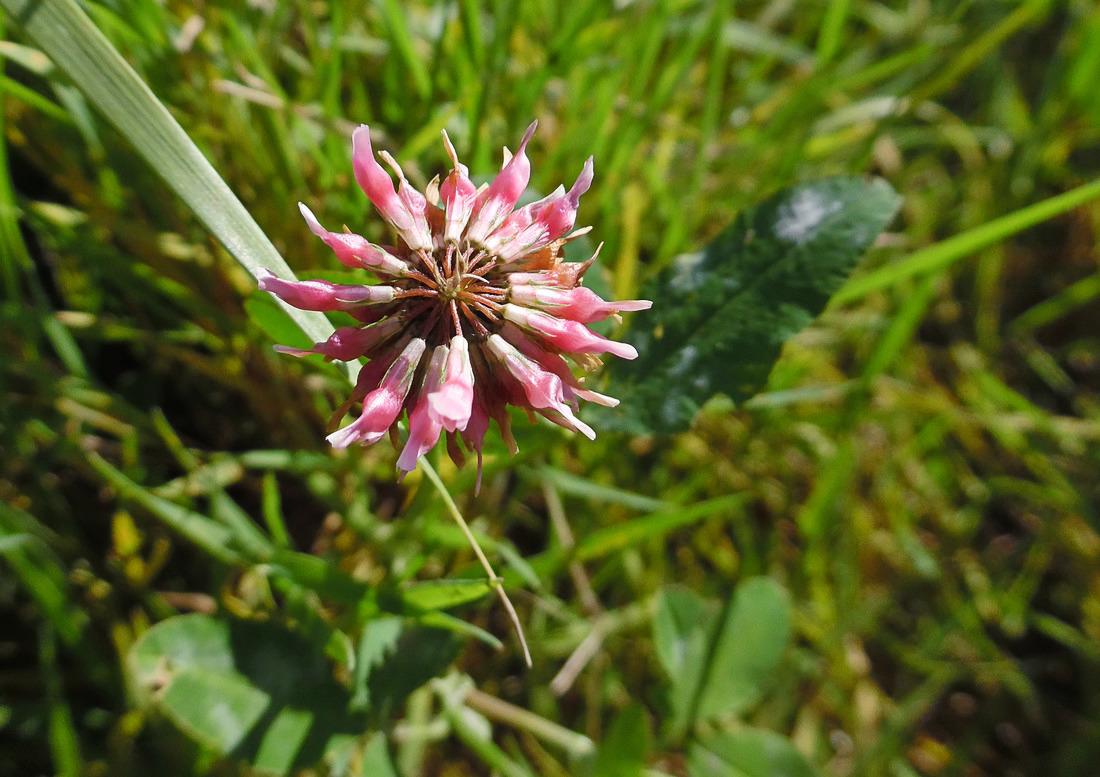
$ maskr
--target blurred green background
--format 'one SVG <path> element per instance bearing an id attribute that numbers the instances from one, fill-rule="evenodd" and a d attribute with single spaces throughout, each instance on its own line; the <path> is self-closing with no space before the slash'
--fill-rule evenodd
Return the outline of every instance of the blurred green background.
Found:
<path id="1" fill-rule="evenodd" d="M 364 122 L 418 187 L 447 168 L 438 132 L 445 127 L 473 173 L 489 173 L 535 117 L 532 188 L 547 193 L 595 155 L 596 181 L 579 214 L 604 244 L 597 283 L 626 298 L 680 254 L 700 250 L 744 207 L 791 183 L 842 173 L 881 175 L 905 198 L 900 214 L 823 317 L 788 345 L 766 391 L 739 407 L 715 398 L 687 432 L 665 439 L 602 433 L 594 443 L 519 422 L 517 458 L 491 442 L 482 494 L 472 496 L 473 471 L 436 461 L 446 483 L 508 581 L 535 658 L 527 671 L 502 608 L 490 597 L 455 612 L 505 641 L 502 651 L 469 640 L 454 664 L 482 694 L 467 702 L 495 726 L 482 737 L 455 722 L 431 733 L 437 701 L 428 689 L 413 694 L 389 737 L 403 774 L 570 774 L 569 733 L 606 743 L 617 718 L 650 735 L 631 743 L 653 774 L 687 774 L 682 738 L 667 728 L 670 686 L 653 639 L 659 592 L 672 583 L 720 603 L 746 578 L 767 574 L 786 588 L 792 614 L 792 643 L 741 720 L 782 734 L 822 775 L 1093 775 L 1100 760 L 1100 258 L 1100 204 L 1086 204 L 1005 237 L 907 266 L 905 257 L 1100 177 L 1100 8 L 1083 0 L 803 0 L 573 0 L 335 3 L 305 0 L 199 3 L 116 0 L 83 6 L 201 148 L 299 275 L 338 265 L 298 218 L 296 203 L 380 242 L 386 235 L 350 175 L 349 131 Z M 348 612 L 316 596 L 299 601 L 271 584 L 266 570 L 213 557 L 166 526 L 173 506 L 220 519 L 245 518 L 366 584 L 476 575 L 473 557 L 420 472 L 397 484 L 389 446 L 334 453 L 323 443 L 324 420 L 346 391 L 336 370 L 272 353 L 271 343 L 303 344 L 241 268 L 9 18 L 0 14 L 0 122 L 0 775 L 240 774 L 248 768 L 192 743 L 141 699 L 124 657 L 151 624 L 178 613 L 215 611 L 351 630 Z M 608 754 L 595 773 L 625 774 Z"/>

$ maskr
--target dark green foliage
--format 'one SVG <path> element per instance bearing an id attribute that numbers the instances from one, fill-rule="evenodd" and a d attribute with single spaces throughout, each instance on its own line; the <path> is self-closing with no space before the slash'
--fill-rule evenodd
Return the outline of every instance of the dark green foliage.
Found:
<path id="1" fill-rule="evenodd" d="M 621 412 L 632 432 L 672 433 L 685 429 L 705 401 L 719 392 L 739 403 L 761 390 L 785 342 L 812 322 L 846 280 L 868 247 L 892 219 L 900 203 L 898 195 L 881 179 L 834 178 L 799 185 L 779 192 L 762 203 L 745 209 L 730 227 L 701 252 L 683 255 L 642 290 L 641 297 L 654 300 L 655 306 L 629 334 L 640 356 L 633 362 L 615 361 L 610 368 L 618 393 L 625 401 Z"/>
<path id="2" fill-rule="evenodd" d="M 349 714 L 349 694 L 334 678 L 331 664 L 303 638 L 273 624 L 227 619 L 193 614 L 169 619 L 153 627 L 132 649 L 129 658 L 134 683 L 145 691 L 154 704 L 189 736 L 220 754 L 250 762 L 263 771 L 284 774 L 293 769 L 313 765 L 325 755 L 346 747 L 365 730 L 366 717 Z"/>

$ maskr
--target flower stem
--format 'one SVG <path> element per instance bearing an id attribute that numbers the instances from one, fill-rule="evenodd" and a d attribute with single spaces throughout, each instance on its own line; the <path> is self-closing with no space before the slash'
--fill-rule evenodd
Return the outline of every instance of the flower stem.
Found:
<path id="1" fill-rule="evenodd" d="M 515 609 L 501 584 L 501 578 L 497 576 L 468 525 L 435 469 L 425 458 L 420 458 L 420 464 L 425 474 L 438 491 L 449 511 L 469 542 L 488 577 L 491 585 L 497 592 L 515 629 L 524 654 L 524 658 L 527 666 L 532 667 L 531 657 L 522 627 Z"/>

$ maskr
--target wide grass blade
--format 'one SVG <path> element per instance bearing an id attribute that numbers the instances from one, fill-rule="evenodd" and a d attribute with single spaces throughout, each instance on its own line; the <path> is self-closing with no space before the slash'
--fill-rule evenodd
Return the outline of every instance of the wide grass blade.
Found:
<path id="1" fill-rule="evenodd" d="M 0 0 L 2 6 L 26 33 L 151 166 L 233 256 L 254 275 L 264 269 L 286 278 L 294 277 L 291 270 L 245 208 L 161 102 L 73 0 Z M 325 339 L 333 329 L 322 314 L 285 307 L 288 313 L 308 335 L 319 341 Z"/>

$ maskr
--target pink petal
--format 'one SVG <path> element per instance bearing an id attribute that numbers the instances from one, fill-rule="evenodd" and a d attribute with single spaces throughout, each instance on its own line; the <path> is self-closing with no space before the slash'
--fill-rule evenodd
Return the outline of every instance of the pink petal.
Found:
<path id="1" fill-rule="evenodd" d="M 322 311 L 346 310 L 366 304 L 393 301 L 396 291 L 393 287 L 384 286 L 348 285 L 330 283 L 322 280 L 288 281 L 279 278 L 265 271 L 261 271 L 258 283 L 260 289 L 274 294 L 290 305 L 303 310 Z"/>
<path id="2" fill-rule="evenodd" d="M 400 198 L 395 190 L 390 176 L 375 159 L 370 140 L 369 127 L 361 124 L 353 133 L 353 144 L 352 157 L 354 174 L 358 183 L 379 212 L 393 227 L 412 250 L 431 250 L 431 241 L 425 239 L 406 203 Z"/>
<path id="3" fill-rule="evenodd" d="M 456 335 L 451 341 L 445 374 L 445 379 L 440 387 L 428 395 L 429 406 L 447 431 L 465 430 L 472 412 L 474 392 L 474 376 L 469 356 L 469 347 L 465 338 Z"/>
<path id="4" fill-rule="evenodd" d="M 627 300 L 607 302 L 586 287 L 578 287 L 566 290 L 529 285 L 512 287 L 509 299 L 520 305 L 544 309 L 561 318 L 566 318 L 584 324 L 604 319 L 616 313 L 645 310 L 652 306 L 652 302 L 647 300 Z"/>
<path id="5" fill-rule="evenodd" d="M 409 437 L 398 459 L 397 468 L 406 473 L 412 471 L 421 456 L 435 446 L 442 430 L 442 425 L 437 416 L 430 411 L 427 399 L 428 395 L 442 383 L 443 373 L 448 351 L 448 346 L 438 346 L 433 351 L 424 379 L 418 401 L 409 416 Z"/>
<path id="6" fill-rule="evenodd" d="M 327 440 L 335 448 L 348 448 L 352 443 L 372 444 L 384 437 L 388 429 L 394 422 L 400 412 L 404 399 L 393 392 L 383 388 L 378 388 L 368 394 L 364 401 L 361 415 L 349 425 L 327 436 Z"/>
<path id="7" fill-rule="evenodd" d="M 504 318 L 539 335 L 563 351 L 575 353 L 611 353 L 622 358 L 631 359 L 637 358 L 637 350 L 627 343 L 611 341 L 592 332 L 579 322 L 559 319 L 550 315 L 509 303 L 503 307 Z"/>
<path id="8" fill-rule="evenodd" d="M 562 262 L 548 270 L 536 272 L 517 272 L 509 274 L 509 282 L 513 285 L 548 285 L 566 289 L 575 287 L 580 281 L 584 274 L 595 262 L 603 246 L 602 242 L 597 247 L 592 257 L 584 262 Z"/>
<path id="9" fill-rule="evenodd" d="M 389 153 L 384 151 L 379 154 L 387 163 L 398 177 L 399 181 L 397 192 L 398 197 L 402 202 L 412 221 L 412 225 L 409 230 L 410 234 L 402 236 L 414 251 L 420 248 L 430 251 L 434 243 L 430 228 L 427 219 L 428 203 L 424 195 L 413 188 L 406 179 L 400 166 Z"/>
<path id="10" fill-rule="evenodd" d="M 468 448 L 475 451 L 478 459 L 475 495 L 479 493 L 482 480 L 483 460 L 482 450 L 484 438 L 489 427 L 489 416 L 481 401 L 475 398 L 468 423 L 460 435 Z"/>
<path id="11" fill-rule="evenodd" d="M 564 387 L 561 379 L 556 375 L 543 369 L 537 364 L 523 355 L 500 335 L 494 334 L 487 339 L 487 346 L 490 352 L 496 356 L 522 388 L 531 407 L 543 411 L 549 411 L 543 414 L 563 426 L 576 430 L 593 439 L 595 435 L 593 430 L 574 416 L 572 410 L 564 401 Z"/>
<path id="12" fill-rule="evenodd" d="M 397 419 L 409 391 L 417 367 L 426 347 L 424 339 L 413 338 L 388 368 L 378 387 L 365 396 L 361 416 L 348 426 L 329 435 L 327 439 L 335 448 L 344 448 L 355 442 L 371 444 L 382 438 Z"/>
<path id="13" fill-rule="evenodd" d="M 505 261 L 509 261 L 532 250 L 540 243 L 544 246 L 550 242 L 546 223 L 542 218 L 543 212 L 555 201 L 565 196 L 565 189 L 559 186 L 551 195 L 513 211 L 504 221 L 483 243 L 485 250 L 497 256 Z"/>
<path id="14" fill-rule="evenodd" d="M 408 269 L 406 264 L 379 247 L 372 244 L 360 235 L 348 233 L 339 233 L 326 231 L 306 205 L 299 203 L 299 208 L 311 231 L 325 242 L 334 252 L 337 258 L 342 264 L 355 269 L 367 269 L 391 275 L 404 275 Z"/>
<path id="15" fill-rule="evenodd" d="M 536 250 L 565 235 L 572 229 L 575 222 L 580 198 L 590 188 L 593 178 L 593 158 L 589 157 L 586 161 L 580 174 L 567 195 L 556 200 L 545 208 L 540 214 L 540 220 L 545 224 L 545 228 L 549 236 L 545 243 L 532 245 L 531 250 Z"/>
<path id="16" fill-rule="evenodd" d="M 565 398 L 567 402 L 573 402 L 575 390 L 579 384 L 564 360 L 559 354 L 548 352 L 530 339 L 521 329 L 509 322 L 505 322 L 501 329 L 501 335 L 525 356 L 536 363 L 545 370 L 556 375 L 563 383 Z"/>
<path id="17" fill-rule="evenodd" d="M 578 388 L 573 389 L 576 396 L 587 401 L 607 407 L 614 408 L 620 404 L 620 400 L 594 391 Z"/>
<path id="18" fill-rule="evenodd" d="M 468 228 L 467 237 L 472 243 L 481 244 L 498 227 L 512 210 L 527 186 L 530 175 L 530 163 L 525 152 L 528 143 L 533 135 L 537 124 L 536 120 L 528 128 L 515 155 L 511 158 L 487 189 L 479 196 L 475 209 L 475 214 Z"/>
<path id="19" fill-rule="evenodd" d="M 304 350 L 280 346 L 276 346 L 275 350 L 295 356 L 303 356 L 313 354 L 322 354 L 328 359 L 348 361 L 367 355 L 387 339 L 400 331 L 404 327 L 404 323 L 399 317 L 391 316 L 376 324 L 365 327 L 350 326 L 336 329 L 326 341 L 314 344 L 313 348 Z"/>
<path id="20" fill-rule="evenodd" d="M 459 162 L 457 155 L 445 130 L 443 130 L 444 145 L 453 165 L 452 171 L 440 186 L 440 197 L 445 209 L 444 241 L 453 244 L 458 242 L 472 214 L 477 195 L 477 188 L 470 179 L 468 168 Z"/>

